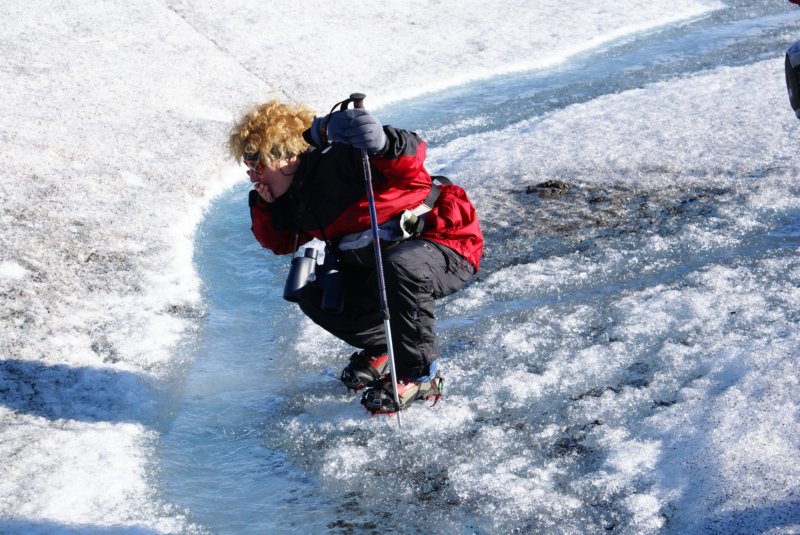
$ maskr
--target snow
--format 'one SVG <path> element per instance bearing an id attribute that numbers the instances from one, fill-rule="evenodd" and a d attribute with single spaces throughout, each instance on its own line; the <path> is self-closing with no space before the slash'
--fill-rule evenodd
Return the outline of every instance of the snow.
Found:
<path id="1" fill-rule="evenodd" d="M 797 254 L 748 254 L 777 214 L 798 213 L 798 122 L 788 110 L 779 56 L 752 65 L 727 68 L 605 96 L 479 136 L 459 138 L 430 152 L 430 164 L 466 187 L 480 212 L 493 214 L 498 229 L 518 227 L 494 193 L 555 178 L 607 193 L 612 201 L 597 201 L 610 225 L 630 215 L 613 203 L 644 193 L 641 212 L 684 198 L 686 211 L 710 198 L 720 202 L 708 219 L 688 221 L 675 232 L 643 232 L 592 248 L 579 248 L 510 265 L 488 255 L 485 277 L 446 304 L 442 317 L 452 317 L 447 343 L 465 341 L 472 350 L 446 363 L 450 395 L 436 410 L 408 411 L 402 444 L 389 456 L 384 445 L 396 438 L 390 423 L 364 420 L 357 408 L 332 391 L 288 402 L 300 415 L 275 414 L 282 433 L 270 440 L 329 488 L 374 497 L 369 474 L 404 473 L 414 480 L 414 488 L 384 476 L 385 496 L 400 497 L 399 511 L 427 519 L 432 505 L 441 530 L 509 531 L 579 531 L 588 524 L 637 532 L 714 532 L 717 526 L 788 533 L 800 531 L 797 502 L 800 461 L 797 360 L 800 265 Z M 248 2 L 116 1 L 108 3 L 34 1 L 2 4 L 0 109 L 0 459 L 0 531 L 26 533 L 113 531 L 171 533 L 199 530 L 159 493 L 156 443 L 165 426 L 166 385 L 184 373 L 191 356 L 184 347 L 203 313 L 200 282 L 192 262 L 195 230 L 211 200 L 244 176 L 223 153 L 226 133 L 235 114 L 272 94 L 306 102 L 321 111 L 353 90 L 365 91 L 372 108 L 471 80 L 554 65 L 619 38 L 706 14 L 724 6 L 713 0 L 677 0 L 671 3 L 546 1 L 460 2 L 458 9 L 440 2 L 386 3 L 353 14 L 346 2 Z M 327 366 L 342 348 L 307 324 L 296 349 L 314 356 L 309 369 Z M 508 248 L 523 247 L 533 240 L 509 232 Z M 774 241 L 798 236 L 791 225 L 770 235 Z M 394 510 L 387 497 L 376 497 L 376 507 Z M 430 445 L 431 428 L 441 440 Z"/>
<path id="2" fill-rule="evenodd" d="M 12 261 L 5 261 L 0 264 L 0 278 L 5 279 L 20 279 L 26 276 L 27 270 L 23 267 L 17 263 Z"/>

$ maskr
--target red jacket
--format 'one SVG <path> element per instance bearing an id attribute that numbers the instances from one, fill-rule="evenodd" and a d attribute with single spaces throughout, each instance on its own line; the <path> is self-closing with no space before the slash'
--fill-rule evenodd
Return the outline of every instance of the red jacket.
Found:
<path id="1" fill-rule="evenodd" d="M 260 244 L 278 254 L 292 253 L 300 246 L 314 238 L 329 241 L 371 228 L 361 152 L 348 145 L 336 143 L 323 149 L 313 148 L 301 155 L 301 162 L 289 191 L 272 203 L 265 203 L 255 190 L 250 192 L 250 207 L 253 233 Z M 379 224 L 386 222 L 404 210 L 416 208 L 426 199 L 432 185 L 431 178 L 423 166 L 426 153 L 426 143 L 414 133 L 386 126 L 387 148 L 381 155 L 371 157 L 373 187 Z M 463 189 L 455 185 L 443 185 L 433 210 L 427 213 L 421 238 L 440 243 L 456 251 L 478 269 L 483 247 L 483 239 L 475 210 Z"/>

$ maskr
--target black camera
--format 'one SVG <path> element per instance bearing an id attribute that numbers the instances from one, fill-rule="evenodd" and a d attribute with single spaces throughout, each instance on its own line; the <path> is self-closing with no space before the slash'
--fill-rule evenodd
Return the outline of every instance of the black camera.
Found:
<path id="1" fill-rule="evenodd" d="M 316 271 L 318 251 L 313 248 L 306 248 L 303 256 L 295 256 L 292 260 L 289 272 L 284 289 L 283 297 L 288 301 L 296 303 L 302 301 L 302 291 L 309 282 L 314 280 Z"/>
<path id="2" fill-rule="evenodd" d="M 310 247 L 305 249 L 304 254 L 293 258 L 287 279 L 285 284 L 283 297 L 288 301 L 297 303 L 303 301 L 303 290 L 309 283 L 313 283 L 322 289 L 321 308 L 326 311 L 338 313 L 342 311 L 344 299 L 342 274 L 339 269 L 338 262 L 335 252 L 331 247 L 326 247 L 323 265 L 317 265 L 318 250 Z"/>

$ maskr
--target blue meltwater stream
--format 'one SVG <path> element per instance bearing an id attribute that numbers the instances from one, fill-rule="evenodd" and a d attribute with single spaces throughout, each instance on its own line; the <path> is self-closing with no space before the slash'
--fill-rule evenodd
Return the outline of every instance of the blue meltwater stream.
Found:
<path id="1" fill-rule="evenodd" d="M 171 429 L 164 439 L 163 459 L 164 473 L 168 476 L 169 500 L 188 509 L 190 520 L 215 532 L 238 533 L 321 532 L 334 515 L 330 504 L 318 493 L 314 480 L 292 467 L 283 455 L 264 446 L 265 415 L 276 402 L 275 395 L 283 379 L 282 342 L 290 308 L 280 297 L 288 260 L 265 254 L 249 232 L 249 214 L 246 208 L 248 187 L 243 185 L 216 201 L 198 232 L 196 259 L 206 290 L 207 311 L 194 351 L 194 362 L 183 387 L 183 397 Z"/>
<path id="2" fill-rule="evenodd" d="M 161 486 L 166 501 L 185 511 L 189 520 L 202 531 L 230 534 L 261 533 L 317 533 L 333 531 L 348 497 L 326 495 L 313 476 L 293 466 L 284 453 L 268 449 L 266 437 L 276 431 L 265 426 L 266 416 L 276 409 L 288 374 L 283 356 L 289 350 L 298 316 L 295 308 L 280 298 L 289 257 L 276 257 L 260 248 L 251 235 L 247 199 L 249 185 L 244 182 L 215 201 L 198 231 L 195 259 L 203 283 L 207 311 L 190 349 L 192 366 L 177 384 L 171 419 L 159 445 Z M 786 27 L 796 23 L 796 16 L 785 13 L 762 13 L 728 9 L 693 23 L 667 28 L 609 45 L 551 69 L 501 77 L 404 102 L 373 111 L 386 124 L 413 129 L 423 134 L 431 145 L 441 145 L 459 136 L 500 129 L 510 124 L 606 94 L 718 66 L 744 64 L 772 57 L 785 46 Z"/>

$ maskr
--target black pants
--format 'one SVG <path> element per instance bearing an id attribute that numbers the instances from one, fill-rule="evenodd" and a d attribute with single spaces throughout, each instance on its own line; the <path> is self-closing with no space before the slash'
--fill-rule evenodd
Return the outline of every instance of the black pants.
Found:
<path id="1" fill-rule="evenodd" d="M 434 328 L 434 311 L 436 299 L 449 295 L 462 288 L 474 273 L 474 268 L 464 258 L 448 247 L 422 239 L 415 239 L 399 243 L 383 251 L 383 264 L 395 359 L 398 376 L 415 378 L 427 375 L 430 363 L 438 358 L 438 343 Z M 386 352 L 385 330 L 380 309 L 377 275 L 375 267 L 340 262 L 344 280 L 344 309 L 340 314 L 321 310 L 322 289 L 314 285 L 306 286 L 300 308 L 310 319 L 329 332 L 352 346 L 379 354 Z"/>

